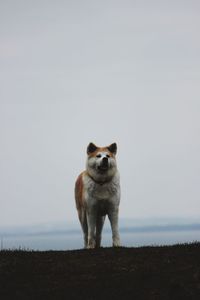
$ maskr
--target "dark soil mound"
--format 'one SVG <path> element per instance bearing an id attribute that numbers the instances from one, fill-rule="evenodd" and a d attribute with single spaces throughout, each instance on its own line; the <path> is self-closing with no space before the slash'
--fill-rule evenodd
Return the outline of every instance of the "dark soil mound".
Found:
<path id="1" fill-rule="evenodd" d="M 7 251 L 0 251 L 0 299 L 70 299 L 137 299 L 142 299 L 149 300 L 153 299 L 170 300 L 177 299 L 200 299 L 200 243 L 160 247 L 124 248 L 104 248 L 97 250 L 54 251 L 43 252 Z"/>

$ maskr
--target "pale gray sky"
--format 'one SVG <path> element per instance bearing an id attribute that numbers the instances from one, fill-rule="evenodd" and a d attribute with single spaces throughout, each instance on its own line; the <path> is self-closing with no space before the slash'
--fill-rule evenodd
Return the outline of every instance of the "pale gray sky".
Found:
<path id="1" fill-rule="evenodd" d="M 104 145 L 114 142 L 118 142 L 118 164 L 121 175 L 122 195 L 120 216 L 124 218 L 175 217 L 200 217 L 200 43 L 200 2 L 195 0 L 153 1 L 143 0 L 133 1 L 80 1 L 54 1 L 0 0 L 0 128 L 1 132 L 0 147 L 0 225 L 33 224 L 77 219 L 73 196 L 75 178 L 85 167 L 87 144 L 92 141 L 99 145 Z"/>

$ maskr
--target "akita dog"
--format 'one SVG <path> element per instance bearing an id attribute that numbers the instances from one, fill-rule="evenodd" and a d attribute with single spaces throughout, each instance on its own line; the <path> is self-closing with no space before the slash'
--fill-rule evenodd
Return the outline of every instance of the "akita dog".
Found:
<path id="1" fill-rule="evenodd" d="M 118 226 L 118 214 L 120 199 L 120 180 L 116 162 L 117 144 L 114 143 L 106 147 L 98 147 L 94 144 L 90 143 L 87 148 L 87 157 L 86 170 L 78 176 L 75 186 L 75 194 L 76 206 L 78 211 L 78 215 L 81 225 L 83 231 L 85 248 L 97 248 L 101 246 L 101 236 L 106 214 L 107 214 L 111 224 L 113 244 L 114 248 L 120 246 L 120 240 Z"/>

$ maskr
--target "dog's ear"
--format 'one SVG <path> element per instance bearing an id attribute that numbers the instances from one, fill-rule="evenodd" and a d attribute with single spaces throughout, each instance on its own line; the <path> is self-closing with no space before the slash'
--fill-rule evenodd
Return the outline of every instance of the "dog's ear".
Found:
<path id="1" fill-rule="evenodd" d="M 116 143 L 112 143 L 111 145 L 106 148 L 112 153 L 115 154 L 117 153 L 117 144 Z"/>
<path id="2" fill-rule="evenodd" d="M 87 148 L 87 153 L 88 155 L 96 151 L 97 150 L 97 146 L 93 143 L 90 143 Z"/>

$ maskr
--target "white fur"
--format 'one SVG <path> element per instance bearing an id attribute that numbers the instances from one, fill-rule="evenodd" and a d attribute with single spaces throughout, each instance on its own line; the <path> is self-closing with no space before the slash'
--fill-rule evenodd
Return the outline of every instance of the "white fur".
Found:
<path id="1" fill-rule="evenodd" d="M 113 176 L 112 180 L 103 184 L 96 183 L 88 176 L 84 176 L 84 186 L 88 186 L 85 192 L 86 211 L 86 215 L 88 227 L 88 243 L 87 248 L 94 248 L 97 241 L 98 245 L 96 246 L 100 246 L 101 240 L 101 235 L 105 218 L 105 215 L 108 215 L 111 225 L 112 230 L 113 246 L 120 246 L 120 240 L 118 226 L 118 212 L 120 200 L 120 195 L 119 174 L 120 173 L 116 172 L 115 176 Z M 96 226 L 97 222 L 100 224 Z"/>

